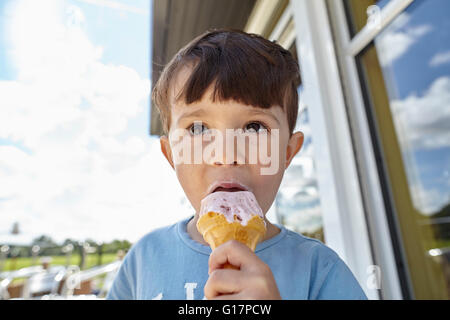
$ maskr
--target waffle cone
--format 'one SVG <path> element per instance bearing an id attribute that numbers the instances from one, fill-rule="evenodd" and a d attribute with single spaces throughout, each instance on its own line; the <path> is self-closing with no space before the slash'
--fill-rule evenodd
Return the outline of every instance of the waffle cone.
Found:
<path id="1" fill-rule="evenodd" d="M 235 221 L 231 223 L 227 220 L 223 214 L 212 212 L 202 215 L 197 222 L 197 229 L 202 234 L 205 241 L 210 245 L 213 250 L 220 245 L 228 241 L 233 239 L 245 244 L 254 252 L 258 243 L 264 236 L 266 229 L 263 219 L 257 215 L 253 216 L 248 222 L 246 226 L 242 225 L 237 219 L 235 214 Z"/>

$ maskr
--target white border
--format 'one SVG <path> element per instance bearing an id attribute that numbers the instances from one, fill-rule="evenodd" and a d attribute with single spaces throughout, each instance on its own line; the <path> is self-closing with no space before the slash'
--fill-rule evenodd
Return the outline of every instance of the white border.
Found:
<path id="1" fill-rule="evenodd" d="M 371 252 L 370 243 L 364 211 L 361 193 L 343 94 L 334 48 L 334 43 L 330 28 L 326 5 L 324 0 L 297 0 L 290 3 L 294 18 L 297 39 L 296 43 L 302 75 L 304 102 L 308 107 L 313 138 L 315 158 L 323 218 L 325 240 L 327 245 L 336 251 L 349 267 L 359 282 L 369 299 L 379 299 L 378 290 L 368 288 L 368 268 L 374 264 Z"/>

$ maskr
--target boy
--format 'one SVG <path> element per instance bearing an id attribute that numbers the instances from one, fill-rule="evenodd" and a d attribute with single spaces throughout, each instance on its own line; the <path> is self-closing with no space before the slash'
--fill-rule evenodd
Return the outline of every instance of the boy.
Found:
<path id="1" fill-rule="evenodd" d="M 257 35 L 229 29 L 207 31 L 193 40 L 178 52 L 164 69 L 152 93 L 152 97 L 159 110 L 165 133 L 160 139 L 162 152 L 174 170 L 187 197 L 195 210 L 194 216 L 167 227 L 160 228 L 149 233 L 136 243 L 127 254 L 106 299 L 368 299 L 349 269 L 336 253 L 317 240 L 305 237 L 265 220 L 267 231 L 254 252 L 240 242 L 232 240 L 217 247 L 213 252 L 196 228 L 202 198 L 215 191 L 252 191 L 265 216 L 271 206 L 280 185 L 284 171 L 303 145 L 303 133 L 293 132 L 297 117 L 298 102 L 297 89 L 300 83 L 299 66 L 289 52 L 280 46 Z M 248 155 L 246 148 L 237 150 L 234 158 L 234 140 L 230 151 L 227 141 L 223 143 L 223 132 L 235 129 L 260 144 L 250 143 Z M 214 151 L 214 156 L 192 163 L 189 152 L 198 153 L 199 147 L 208 147 L 212 132 L 216 133 L 214 141 L 221 144 Z M 269 149 L 271 170 L 264 171 L 263 161 L 248 163 L 248 157 L 265 147 Z M 183 159 L 179 153 L 177 135 L 183 138 Z M 237 269 L 222 268 L 227 263 L 234 265 Z M 228 145 L 225 152 L 221 153 L 223 145 Z"/>

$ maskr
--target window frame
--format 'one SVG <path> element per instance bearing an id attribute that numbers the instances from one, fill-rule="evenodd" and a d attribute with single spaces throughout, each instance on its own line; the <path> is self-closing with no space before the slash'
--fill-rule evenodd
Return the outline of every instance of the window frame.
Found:
<path id="1" fill-rule="evenodd" d="M 372 26 L 366 24 L 352 39 L 348 38 L 344 43 L 346 55 L 347 54 L 354 57 L 358 55 L 366 46 L 370 44 L 381 31 L 386 27 L 410 5 L 415 1 L 413 0 L 390 0 L 384 8 L 380 10 L 379 20 L 376 28 Z M 343 10 L 343 2 L 340 3 L 338 10 Z M 346 19 L 344 27 L 347 27 L 348 23 Z M 329 1 L 330 6 L 333 6 L 331 2 Z"/>
<path id="2" fill-rule="evenodd" d="M 343 81 L 349 85 L 344 89 L 354 133 L 355 144 L 359 159 L 361 184 L 365 187 L 365 202 L 367 206 L 368 220 L 372 236 L 371 240 L 377 262 L 382 271 L 382 294 L 384 299 L 409 299 L 413 297 L 412 285 L 406 258 L 399 233 L 399 227 L 394 210 L 394 201 L 384 162 L 377 164 L 377 158 L 385 159 L 381 149 L 374 146 L 374 140 L 379 141 L 376 136 L 373 140 L 366 109 L 369 104 L 365 100 L 361 84 L 361 75 L 356 61 L 357 57 L 375 38 L 382 31 L 412 4 L 415 0 L 391 0 L 380 12 L 378 28 L 374 28 L 366 25 L 352 38 L 348 27 L 348 22 L 343 1 L 327 0 L 330 18 L 335 32 L 335 43 Z M 384 179 L 380 177 L 380 170 L 384 172 Z"/>
<path id="3" fill-rule="evenodd" d="M 373 248 L 370 240 L 365 207 L 360 181 L 351 128 L 335 50 L 335 43 L 325 0 L 296 0 L 289 3 L 294 16 L 297 49 L 303 83 L 303 97 L 305 104 L 309 106 L 309 119 L 311 124 L 314 146 L 325 241 L 347 264 L 365 292 L 369 299 L 380 299 L 380 290 L 371 288 L 369 281 L 374 264 Z M 379 207 L 380 214 L 384 214 L 384 207 Z M 385 278 L 385 274 L 381 274 L 381 279 Z"/>

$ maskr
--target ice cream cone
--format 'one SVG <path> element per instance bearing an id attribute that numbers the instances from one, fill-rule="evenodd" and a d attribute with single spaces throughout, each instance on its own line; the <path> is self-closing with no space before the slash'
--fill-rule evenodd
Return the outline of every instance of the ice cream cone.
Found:
<path id="1" fill-rule="evenodd" d="M 231 195 L 227 192 L 221 192 L 222 194 L 202 200 L 202 210 L 197 225 L 197 229 L 202 235 L 205 241 L 210 245 L 212 250 L 224 243 L 230 240 L 236 240 L 246 245 L 253 251 L 255 251 L 256 246 L 264 237 L 266 230 L 265 222 L 261 210 L 252 193 L 247 192 L 240 195 L 236 194 Z M 237 268 L 229 264 L 225 264 L 224 268 Z M 237 207 L 235 199 L 239 199 L 239 204 Z M 251 205 L 245 206 L 246 201 Z"/>
<path id="2" fill-rule="evenodd" d="M 237 240 L 245 244 L 253 251 L 255 251 L 256 245 L 264 235 L 266 230 L 263 220 L 258 216 L 253 216 L 248 222 L 246 226 L 244 226 L 237 220 L 230 224 L 222 214 L 214 212 L 209 212 L 208 214 L 204 215 L 198 220 L 197 225 L 198 230 L 203 236 L 206 242 L 210 245 L 213 250 L 220 245 L 232 239 Z"/>

